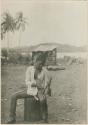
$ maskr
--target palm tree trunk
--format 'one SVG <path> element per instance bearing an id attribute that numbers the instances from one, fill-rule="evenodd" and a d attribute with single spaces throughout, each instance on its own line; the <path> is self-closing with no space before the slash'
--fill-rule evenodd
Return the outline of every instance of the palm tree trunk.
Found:
<path id="1" fill-rule="evenodd" d="M 7 59 L 8 61 L 9 51 L 9 32 L 7 32 Z"/>
<path id="2" fill-rule="evenodd" d="M 18 45 L 20 48 L 21 42 L 22 30 L 20 28 L 19 37 L 19 41 Z"/>
<path id="3" fill-rule="evenodd" d="M 7 48 L 9 52 L 9 33 L 7 33 Z"/>

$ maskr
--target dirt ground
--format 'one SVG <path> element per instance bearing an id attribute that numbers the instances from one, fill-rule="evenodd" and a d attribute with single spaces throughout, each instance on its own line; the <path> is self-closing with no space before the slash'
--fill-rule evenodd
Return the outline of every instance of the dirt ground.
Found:
<path id="1" fill-rule="evenodd" d="M 86 63 L 84 64 L 77 64 L 66 67 L 66 69 L 65 70 L 51 71 L 50 70 L 50 75 L 53 77 L 51 86 L 52 90 L 52 96 L 50 97 L 48 97 L 48 101 L 49 123 L 56 124 L 71 124 L 71 123 L 75 124 L 86 123 L 87 119 L 87 95 L 87 78 Z M 1 73 L 1 79 L 2 83 L 1 87 L 2 91 L 1 90 L 2 95 L 1 102 L 1 119 L 2 123 L 6 123 L 9 117 L 9 112 L 11 95 L 17 91 L 22 90 L 24 89 L 25 85 L 25 73 L 27 66 L 14 66 L 8 65 L 10 66 L 2 66 Z M 17 112 L 16 110 L 17 118 L 17 122 L 15 123 L 26 123 L 28 122 L 24 122 L 24 100 L 20 99 L 22 100 L 18 100 L 17 105 Z M 41 123 L 43 122 L 38 122 Z"/>

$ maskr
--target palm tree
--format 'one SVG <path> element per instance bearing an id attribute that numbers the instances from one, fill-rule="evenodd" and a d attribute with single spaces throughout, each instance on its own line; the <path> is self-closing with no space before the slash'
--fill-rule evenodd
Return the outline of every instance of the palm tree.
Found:
<path id="1" fill-rule="evenodd" d="M 26 19 L 23 15 L 23 14 L 24 13 L 21 12 L 17 13 L 17 15 L 15 21 L 16 25 L 16 29 L 20 31 L 19 34 L 19 46 L 20 48 L 21 39 L 22 31 L 26 30 L 25 29 L 25 24 L 27 24 Z"/>
<path id="2" fill-rule="evenodd" d="M 14 32 L 16 26 L 15 23 L 14 18 L 7 12 L 5 12 L 2 16 L 1 29 L 1 39 L 2 39 L 6 38 L 4 37 L 7 36 L 7 53 L 9 50 L 9 32 Z"/>

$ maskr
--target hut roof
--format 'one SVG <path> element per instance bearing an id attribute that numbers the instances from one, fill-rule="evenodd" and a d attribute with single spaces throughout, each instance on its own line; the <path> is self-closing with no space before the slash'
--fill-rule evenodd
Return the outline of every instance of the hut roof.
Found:
<path id="1" fill-rule="evenodd" d="M 57 47 L 53 45 L 39 45 L 38 47 L 33 50 L 33 52 L 42 51 L 51 51 Z"/>

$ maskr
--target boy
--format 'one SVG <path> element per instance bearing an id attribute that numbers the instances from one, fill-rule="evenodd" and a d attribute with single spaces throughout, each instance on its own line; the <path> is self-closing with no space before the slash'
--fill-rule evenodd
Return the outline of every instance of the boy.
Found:
<path id="1" fill-rule="evenodd" d="M 34 92 L 32 91 L 34 90 L 30 91 L 29 90 L 30 86 L 33 88 L 31 89 L 35 88 L 33 89 L 36 90 L 34 95 L 35 98 L 40 100 L 40 107 L 42 115 L 42 119 L 46 122 L 47 122 L 48 118 L 47 100 L 46 98 L 47 90 L 49 89 L 47 89 L 50 82 L 50 79 L 47 69 L 43 68 L 43 67 L 45 60 L 43 56 L 41 55 L 37 55 L 34 59 L 34 65 L 29 67 L 28 68 L 26 72 L 26 81 L 25 79 L 26 83 L 27 89 L 26 91 L 18 92 L 11 97 L 10 113 L 10 121 L 9 119 L 8 124 L 15 123 L 16 121 L 16 107 L 17 99 L 20 99 L 29 97 L 30 94 L 34 94 L 30 92 Z"/>

